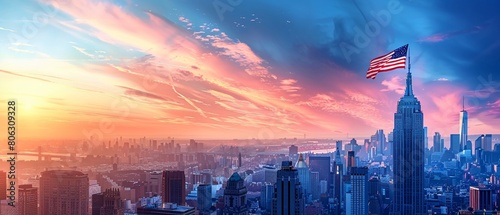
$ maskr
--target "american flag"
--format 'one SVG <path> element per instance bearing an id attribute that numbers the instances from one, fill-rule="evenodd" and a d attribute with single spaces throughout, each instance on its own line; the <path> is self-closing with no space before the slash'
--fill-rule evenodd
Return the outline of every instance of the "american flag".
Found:
<path id="1" fill-rule="evenodd" d="M 385 72 L 400 68 L 406 68 L 406 60 L 407 56 L 408 44 L 405 45 L 392 51 L 385 55 L 377 57 L 370 61 L 370 66 L 367 72 L 367 74 L 366 78 L 369 79 L 375 79 L 376 75 L 380 72 Z"/>

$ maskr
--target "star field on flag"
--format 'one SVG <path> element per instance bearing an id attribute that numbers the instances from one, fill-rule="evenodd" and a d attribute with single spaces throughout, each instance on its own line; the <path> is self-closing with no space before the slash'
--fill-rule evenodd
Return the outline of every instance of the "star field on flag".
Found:
<path id="1" fill-rule="evenodd" d="M 368 68 L 366 79 L 375 79 L 376 75 L 380 72 L 385 72 L 400 68 L 406 68 L 406 61 L 408 48 L 408 44 L 403 46 L 392 51 L 387 54 L 378 57 L 371 60 L 369 70 Z"/>

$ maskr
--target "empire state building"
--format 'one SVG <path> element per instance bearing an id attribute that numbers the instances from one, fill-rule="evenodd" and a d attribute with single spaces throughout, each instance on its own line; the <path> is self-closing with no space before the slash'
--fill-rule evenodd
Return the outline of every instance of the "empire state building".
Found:
<path id="1" fill-rule="evenodd" d="M 421 105 L 418 99 L 413 95 L 412 84 L 412 77 L 409 71 L 407 75 L 405 95 L 398 102 L 397 111 L 394 116 L 394 123 L 393 140 L 394 144 L 393 151 L 394 181 L 394 197 L 393 206 L 391 214 L 406 215 L 425 215 L 424 196 L 424 137 L 423 114 L 421 110 Z"/>

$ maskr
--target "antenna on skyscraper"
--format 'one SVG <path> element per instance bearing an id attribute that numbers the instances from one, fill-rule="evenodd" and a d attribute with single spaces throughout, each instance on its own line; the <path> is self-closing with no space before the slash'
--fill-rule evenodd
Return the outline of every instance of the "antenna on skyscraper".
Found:
<path id="1" fill-rule="evenodd" d="M 412 73 L 410 71 L 411 67 L 410 54 L 410 49 L 408 44 L 407 56 L 408 54 L 408 73 Z"/>
<path id="2" fill-rule="evenodd" d="M 463 96 L 463 111 L 465 111 L 465 96 Z"/>

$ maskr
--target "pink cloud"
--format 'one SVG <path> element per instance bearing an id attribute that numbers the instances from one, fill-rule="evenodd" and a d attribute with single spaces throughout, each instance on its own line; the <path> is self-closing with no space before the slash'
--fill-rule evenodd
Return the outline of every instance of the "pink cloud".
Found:
<path id="1" fill-rule="evenodd" d="M 444 34 L 438 33 L 440 34 L 436 34 L 423 38 L 417 41 L 420 42 L 438 42 L 442 41 L 448 37 L 449 36 L 448 34 Z"/>
<path id="2" fill-rule="evenodd" d="M 281 81 L 281 84 L 284 85 L 293 85 L 297 83 L 297 81 L 293 79 L 285 79 Z"/>
<path id="3" fill-rule="evenodd" d="M 418 42 L 440 42 L 453 36 L 461 35 L 465 34 L 472 33 L 479 31 L 482 29 L 484 29 L 483 26 L 473 26 L 472 28 L 459 30 L 454 31 L 447 33 L 438 33 L 418 40 Z"/>
<path id="4" fill-rule="evenodd" d="M 387 88 L 380 90 L 383 91 L 393 91 L 397 93 L 398 94 L 403 95 L 405 90 L 405 81 L 403 78 L 403 77 L 398 76 L 394 76 L 389 80 L 383 80 L 381 84 Z"/>
<path id="5" fill-rule="evenodd" d="M 296 85 L 297 83 L 297 81 L 293 79 L 285 79 L 280 82 L 281 84 L 280 88 L 285 91 L 289 93 L 295 93 L 301 89 L 303 88 L 301 87 Z"/>
<path id="6" fill-rule="evenodd" d="M 179 21 L 186 23 L 189 23 L 189 19 L 186 18 L 181 16 L 180 18 L 179 16 Z"/>

